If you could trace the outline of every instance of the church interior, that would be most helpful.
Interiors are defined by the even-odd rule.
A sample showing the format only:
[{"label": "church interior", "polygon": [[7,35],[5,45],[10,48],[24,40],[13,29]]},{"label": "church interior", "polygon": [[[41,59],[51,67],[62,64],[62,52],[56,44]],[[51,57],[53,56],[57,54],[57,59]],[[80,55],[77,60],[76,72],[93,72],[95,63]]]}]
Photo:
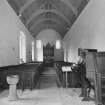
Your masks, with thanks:
[{"label": "church interior", "polygon": [[105,105],[105,70],[105,22],[105,16],[104,12],[105,8],[105,0],[0,0],[0,63],[0,105]]}]

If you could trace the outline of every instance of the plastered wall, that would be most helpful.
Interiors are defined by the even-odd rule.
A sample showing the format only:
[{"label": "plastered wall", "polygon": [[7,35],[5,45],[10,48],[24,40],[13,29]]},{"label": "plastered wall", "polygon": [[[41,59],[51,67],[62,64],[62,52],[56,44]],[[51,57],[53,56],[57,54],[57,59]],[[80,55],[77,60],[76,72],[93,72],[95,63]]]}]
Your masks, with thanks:
[{"label": "plastered wall", "polygon": [[15,13],[8,3],[7,2],[6,0],[0,0],[0,66],[14,65],[19,64],[19,39],[20,31],[24,31],[22,32],[26,35],[27,49],[27,55],[26,53],[27,57],[27,62],[30,61],[30,54],[31,54],[30,52],[31,50],[29,46],[31,46],[30,44],[33,39],[33,38],[22,23],[19,19],[19,18]]},{"label": "plastered wall", "polygon": [[55,45],[57,39],[61,39],[61,36],[55,31],[51,29],[44,29],[46,30],[42,30],[36,37],[36,39],[38,39],[42,40],[43,45],[45,45],[49,42],[51,45]]},{"label": "plastered wall", "polygon": [[105,8],[105,0],[90,0],[90,1],[78,18],[70,30],[65,37],[63,41],[64,41],[65,57],[66,60],[69,61],[77,61],[78,57],[78,48],[94,48],[99,50],[100,51],[105,51],[105,12],[104,14]]}]

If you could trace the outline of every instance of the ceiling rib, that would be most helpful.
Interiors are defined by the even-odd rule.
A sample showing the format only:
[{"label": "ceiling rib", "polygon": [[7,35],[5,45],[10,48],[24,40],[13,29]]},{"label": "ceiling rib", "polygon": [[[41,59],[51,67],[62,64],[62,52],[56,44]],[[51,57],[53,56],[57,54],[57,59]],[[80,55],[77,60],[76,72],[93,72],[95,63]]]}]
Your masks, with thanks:
[{"label": "ceiling rib", "polygon": [[22,14],[27,7],[28,9],[28,6],[32,4],[35,0],[29,0],[28,2],[23,5],[20,9],[19,13]]},{"label": "ceiling rib", "polygon": [[44,26],[40,26],[40,29],[36,29],[38,30],[32,33],[34,34],[32,34],[35,38],[37,34],[38,35],[39,32],[45,29],[50,29],[54,30],[60,34],[62,38],[64,37],[64,33],[63,33],[56,28],[57,27],[51,26],[46,26],[48,25]]},{"label": "ceiling rib", "polygon": [[62,14],[56,10],[52,9],[53,10],[40,10],[36,11],[33,15],[32,13],[32,17],[31,15],[30,18],[27,20],[26,25],[27,25],[37,16],[43,13],[50,12],[55,13],[55,14],[60,16],[61,17],[69,24],[70,24],[70,20]]},{"label": "ceiling rib", "polygon": [[77,17],[78,14],[78,10],[72,5],[70,1],[66,0],[60,0],[70,7],[73,12]]},{"label": "ceiling rib", "polygon": [[71,25],[67,23],[63,18],[56,14],[51,12],[45,12],[47,13],[42,13],[36,16],[27,26],[29,29],[34,23],[35,25],[35,20],[37,22],[38,21],[45,18],[48,19],[53,19],[59,22],[60,24],[61,22],[63,27],[63,25],[66,26],[64,25],[69,26]]},{"label": "ceiling rib", "polygon": [[65,33],[69,30],[72,25],[88,2],[90,0],[7,0],[19,16],[19,14],[23,15],[20,17],[21,20],[33,35],[37,35],[35,34],[41,31],[41,29],[48,28],[54,29],[58,32],[61,33],[61,36],[64,37]]},{"label": "ceiling rib", "polygon": [[41,9],[39,8],[43,5],[41,4],[44,4],[46,0],[35,0],[32,4],[27,7],[22,14],[24,16],[25,16],[28,21],[28,17],[29,19],[31,15],[39,9]]},{"label": "ceiling rib", "polygon": [[63,27],[59,27],[59,24],[55,23],[57,22],[52,21],[52,25],[50,24],[46,24],[46,21],[41,21],[43,22],[38,23],[36,27],[33,27],[35,28],[31,31],[34,36],[35,37],[41,30],[46,29],[53,29],[57,31],[61,36],[63,38],[65,34],[64,34],[66,30],[65,31],[61,31],[65,29]]},{"label": "ceiling rib", "polygon": [[[59,23],[57,20],[53,19],[44,18],[36,22],[35,23],[30,29],[31,30],[33,30],[36,25],[37,27],[37,24],[42,23],[44,21],[48,21],[52,22],[51,21],[56,23],[57,25],[58,23],[60,27],[62,27],[62,23]],[[51,25],[52,25],[52,24],[51,23]],[[63,27],[64,27],[64,26],[63,25]]]},{"label": "ceiling rib", "polygon": [[69,20],[70,19],[69,16],[70,14],[74,14],[72,10],[71,11],[70,7],[60,0],[51,0],[52,4],[53,4],[57,7],[55,8],[59,10],[59,12],[61,12],[66,18],[67,16]]},{"label": "ceiling rib", "polygon": [[[60,0],[70,7],[73,12],[76,16],[78,15],[78,11],[77,10],[70,2],[71,1],[65,0]],[[23,5],[20,9],[19,13],[22,14],[25,9],[35,1],[36,0],[29,0],[28,2]]]}]

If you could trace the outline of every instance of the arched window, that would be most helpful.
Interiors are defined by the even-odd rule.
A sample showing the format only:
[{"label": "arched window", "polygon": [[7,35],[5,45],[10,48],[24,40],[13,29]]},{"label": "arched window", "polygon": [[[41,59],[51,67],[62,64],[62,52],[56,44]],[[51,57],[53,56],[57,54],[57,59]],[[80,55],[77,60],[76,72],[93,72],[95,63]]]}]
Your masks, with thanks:
[{"label": "arched window", "polygon": [[42,46],[42,44],[41,40],[36,40],[36,48],[39,48],[39,50]]},{"label": "arched window", "polygon": [[56,49],[61,49],[61,41],[60,40],[56,40]]},{"label": "arched window", "polygon": [[36,40],[36,44],[37,56],[37,61],[41,62],[40,61],[42,62],[43,60],[43,49],[42,45],[43,47],[42,42],[41,40]]},{"label": "arched window", "polygon": [[32,43],[32,61],[36,60],[34,59],[35,57],[35,48],[34,50],[35,45],[33,44],[35,44],[33,40]]},{"label": "arched window", "polygon": [[26,61],[26,39],[25,35],[21,30],[20,33],[19,42],[20,40],[19,44],[21,45],[19,45],[20,49],[20,63],[25,63]]}]

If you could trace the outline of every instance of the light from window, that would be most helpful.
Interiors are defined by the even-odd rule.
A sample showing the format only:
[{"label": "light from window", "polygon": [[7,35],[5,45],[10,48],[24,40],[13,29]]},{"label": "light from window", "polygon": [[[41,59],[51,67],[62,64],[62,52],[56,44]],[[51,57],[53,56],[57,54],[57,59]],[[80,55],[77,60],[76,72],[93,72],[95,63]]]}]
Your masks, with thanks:
[{"label": "light from window", "polygon": [[20,41],[19,39],[20,43],[19,42],[20,46],[20,63],[25,63],[26,61],[26,38],[25,34],[21,31],[20,32]]},{"label": "light from window", "polygon": [[32,43],[32,61],[36,60],[34,58],[34,40]]},{"label": "light from window", "polygon": [[37,54],[37,61],[40,61],[38,62],[43,61],[43,52],[42,41],[40,40],[36,40],[36,44]]},{"label": "light from window", "polygon": [[41,41],[42,40],[36,40],[36,48],[39,48],[40,49],[42,44]]},{"label": "light from window", "polygon": [[61,49],[61,41],[60,40],[56,40],[56,49]]}]

